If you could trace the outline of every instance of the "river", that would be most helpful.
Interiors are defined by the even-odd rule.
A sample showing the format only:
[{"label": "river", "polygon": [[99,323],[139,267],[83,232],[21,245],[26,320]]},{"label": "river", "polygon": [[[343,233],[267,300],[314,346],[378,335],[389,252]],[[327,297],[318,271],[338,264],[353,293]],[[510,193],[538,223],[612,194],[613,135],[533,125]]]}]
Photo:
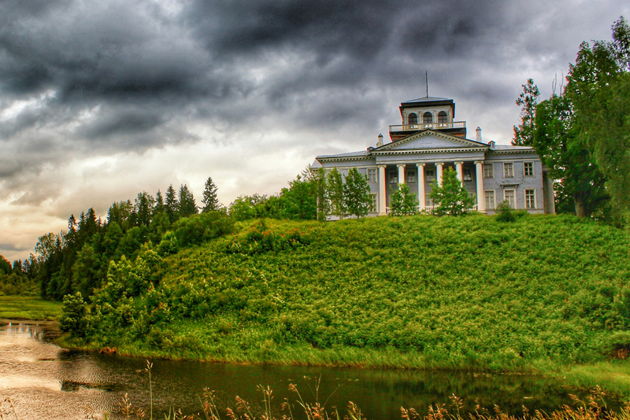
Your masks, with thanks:
[{"label": "river", "polygon": [[553,409],[571,401],[568,393],[582,393],[548,378],[519,375],[502,375],[437,371],[386,370],[312,367],[242,365],[181,361],[153,360],[151,393],[145,359],[63,349],[52,342],[60,334],[54,323],[0,320],[0,418],[39,419],[68,419],[101,418],[106,414],[111,418],[121,418],[121,402],[125,393],[134,407],[143,408],[148,418],[152,394],[154,417],[161,418],[172,407],[188,414],[201,412],[201,398],[204,388],[215,390],[220,406],[233,405],[237,395],[250,402],[254,410],[261,405],[262,395],[256,386],[270,386],[273,391],[273,405],[278,409],[285,397],[290,399],[294,412],[300,412],[295,393],[288,390],[290,383],[296,383],[304,401],[325,403],[327,408],[337,407],[343,412],[349,400],[357,403],[364,415],[371,419],[400,419],[400,407],[414,407],[423,412],[430,403],[450,403],[449,396],[455,394],[464,400],[463,410],[474,410],[477,404],[488,407],[498,404],[505,412],[520,413],[523,406],[533,409]]}]

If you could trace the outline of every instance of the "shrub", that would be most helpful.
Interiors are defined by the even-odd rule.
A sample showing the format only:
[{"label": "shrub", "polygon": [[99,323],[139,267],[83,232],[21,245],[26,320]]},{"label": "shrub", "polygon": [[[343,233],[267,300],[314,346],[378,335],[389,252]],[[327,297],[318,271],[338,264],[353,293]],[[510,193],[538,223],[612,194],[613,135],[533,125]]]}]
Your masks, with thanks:
[{"label": "shrub", "polygon": [[75,294],[69,294],[63,297],[62,315],[60,319],[60,329],[65,332],[69,332],[74,336],[81,337],[85,336],[87,327],[86,314],[86,304],[80,292],[76,292]]},{"label": "shrub", "polygon": [[501,222],[513,222],[516,220],[516,216],[513,210],[507,201],[503,201],[498,204],[496,210],[497,214],[496,219]]},{"label": "shrub", "polygon": [[222,211],[211,211],[209,212],[178,220],[174,226],[174,232],[177,242],[179,248],[191,247],[232,232],[234,228],[234,220]]}]

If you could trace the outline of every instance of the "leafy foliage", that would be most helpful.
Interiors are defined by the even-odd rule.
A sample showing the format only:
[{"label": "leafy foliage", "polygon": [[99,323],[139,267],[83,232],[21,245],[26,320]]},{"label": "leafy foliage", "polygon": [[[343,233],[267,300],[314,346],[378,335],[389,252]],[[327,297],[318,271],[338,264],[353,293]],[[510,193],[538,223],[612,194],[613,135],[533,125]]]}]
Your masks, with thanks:
[{"label": "leafy foliage", "polygon": [[[462,218],[437,218],[430,216],[346,220],[332,223],[273,221],[247,223],[232,237],[220,238],[169,256],[155,268],[138,268],[138,261],[122,260],[109,270],[108,283],[95,297],[89,319],[92,330],[86,340],[97,346],[114,346],[140,353],[221,360],[291,361],[356,364],[377,353],[380,365],[395,365],[494,368],[522,368],[536,362],[582,363],[609,358],[613,335],[630,327],[627,251],[630,239],[624,231],[571,216],[528,216],[509,224],[496,223],[494,218],[479,215]],[[298,231],[304,243],[287,246]]]},{"label": "leafy foliage", "polygon": [[536,105],[538,90],[530,78],[516,104],[523,106],[520,126],[515,128],[514,144],[532,144],[550,171],[550,176],[560,181],[556,188],[557,210],[562,211],[571,211],[580,216],[593,216],[611,220],[622,226],[630,221],[630,200],[627,193],[630,183],[630,157],[627,134],[630,122],[628,121],[630,81],[630,27],[623,17],[613,24],[613,42],[595,41],[592,45],[586,42],[581,44],[574,64],[570,65],[565,90]]},{"label": "leafy foliage", "polygon": [[474,200],[463,187],[461,183],[457,178],[456,172],[451,168],[447,168],[443,174],[442,186],[436,182],[433,184],[430,196],[433,200],[435,205],[433,212],[437,215],[461,215],[467,213],[474,205]]},{"label": "leafy foliage", "polygon": [[417,204],[416,200],[415,195],[411,193],[407,184],[401,184],[398,189],[392,196],[391,203],[391,216],[400,216],[411,215],[417,213]]},{"label": "leafy foliage", "polygon": [[81,337],[85,335],[87,326],[86,313],[86,305],[81,293],[77,292],[74,294],[68,294],[63,298],[62,315],[59,321],[60,328],[62,331],[71,332],[73,336]]},{"label": "leafy foliage", "polygon": [[341,218],[346,214],[343,185],[343,180],[340,172],[334,167],[328,174],[326,179],[327,189],[327,199],[329,203],[330,213]]},{"label": "leafy foliage", "polygon": [[343,207],[348,214],[358,217],[366,216],[371,209],[372,203],[370,192],[370,188],[368,183],[366,177],[360,174],[357,169],[353,168],[348,171],[342,190],[343,192]]}]

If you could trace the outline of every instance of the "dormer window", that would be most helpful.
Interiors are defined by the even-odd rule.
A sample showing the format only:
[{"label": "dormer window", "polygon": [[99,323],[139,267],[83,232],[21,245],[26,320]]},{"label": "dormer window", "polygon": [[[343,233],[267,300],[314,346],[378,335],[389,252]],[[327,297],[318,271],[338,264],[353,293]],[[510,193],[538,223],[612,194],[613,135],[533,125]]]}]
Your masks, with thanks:
[{"label": "dormer window", "polygon": [[413,113],[410,113],[408,117],[408,124],[411,125],[415,125],[418,123],[418,119],[417,114]]},{"label": "dormer window", "polygon": [[442,111],[441,110],[438,114],[438,123],[442,124],[446,124],[448,121],[448,116],[446,112]]},{"label": "dormer window", "polygon": [[431,124],[432,122],[432,117],[433,117],[431,112],[425,112],[423,115],[423,123],[426,124]]}]

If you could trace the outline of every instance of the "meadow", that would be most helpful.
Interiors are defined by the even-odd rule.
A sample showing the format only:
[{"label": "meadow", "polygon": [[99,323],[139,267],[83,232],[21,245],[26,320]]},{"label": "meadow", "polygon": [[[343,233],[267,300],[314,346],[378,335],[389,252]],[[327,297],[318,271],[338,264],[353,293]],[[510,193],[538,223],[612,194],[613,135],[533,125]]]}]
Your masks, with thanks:
[{"label": "meadow", "polygon": [[[96,295],[89,317],[86,338],[76,340],[84,345],[116,347],[123,354],[235,362],[507,371],[540,371],[565,375],[572,381],[591,385],[605,377],[609,387],[630,396],[630,375],[627,359],[630,343],[629,236],[622,230],[569,216],[525,216],[510,224],[485,216],[450,217],[416,216],[346,220],[330,223],[259,220],[240,223],[234,233],[170,255],[148,270],[145,284],[134,274],[134,293],[124,293],[111,274],[109,284]],[[615,371],[615,376],[600,374],[603,368]],[[144,268],[148,263],[139,257],[135,264]],[[133,265],[123,271],[134,271]]]},{"label": "meadow", "polygon": [[16,319],[39,320],[55,320],[60,316],[62,307],[60,303],[45,300],[37,297],[27,296],[0,296],[0,319]]}]

